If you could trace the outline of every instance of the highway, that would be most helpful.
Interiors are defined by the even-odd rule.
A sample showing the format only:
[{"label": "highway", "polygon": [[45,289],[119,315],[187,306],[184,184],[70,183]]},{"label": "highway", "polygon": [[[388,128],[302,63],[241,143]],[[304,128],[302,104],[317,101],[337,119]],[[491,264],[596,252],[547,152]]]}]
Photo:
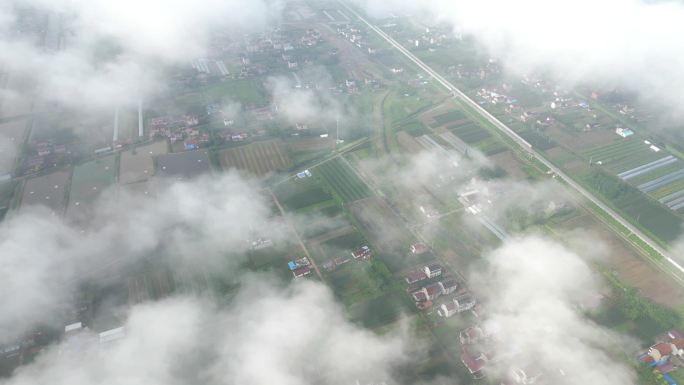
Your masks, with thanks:
[{"label": "highway", "polygon": [[[562,180],[588,200],[610,215],[613,219],[626,228],[651,248],[662,255],[668,263],[680,273],[684,273],[684,268],[671,257],[670,253],[625,219],[619,214],[567,175],[538,152],[525,140],[459,89],[413,54],[381,29],[371,23],[346,4],[341,1],[339,3],[368,27],[375,32],[446,89],[456,98],[479,114],[495,127],[519,145],[525,151],[535,158],[553,172]],[[679,283],[683,283],[683,279],[675,274],[670,273]]]}]

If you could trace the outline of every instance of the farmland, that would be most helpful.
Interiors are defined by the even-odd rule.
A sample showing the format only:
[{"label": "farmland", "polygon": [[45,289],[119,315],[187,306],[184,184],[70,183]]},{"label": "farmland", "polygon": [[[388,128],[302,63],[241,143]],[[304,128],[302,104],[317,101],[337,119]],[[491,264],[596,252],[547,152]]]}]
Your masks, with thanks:
[{"label": "farmland", "polygon": [[365,239],[358,231],[351,231],[321,243],[321,247],[326,255],[330,259],[344,255],[348,256],[351,251],[368,244]]},{"label": "farmland", "polygon": [[92,204],[102,192],[115,183],[116,179],[116,158],[114,155],[94,160],[82,164],[75,167],[72,175],[71,184],[69,191],[69,202],[67,210],[67,217],[73,220],[87,216],[88,211],[92,208]]},{"label": "farmland", "polygon": [[142,146],[122,152],[120,158],[119,183],[124,184],[139,182],[148,179],[154,175],[154,156],[168,153],[168,144],[164,141],[158,141],[153,143]]},{"label": "farmland", "polygon": [[78,203],[90,203],[94,201],[100,193],[115,182],[116,176],[116,159],[114,155],[90,161],[74,167],[69,195],[71,204]]},{"label": "farmland", "polygon": [[[3,146],[9,145],[16,146],[20,144],[24,140],[27,124],[26,119],[22,119],[18,120],[0,123],[0,136],[3,140],[9,142]],[[16,158],[14,151],[8,151],[4,147],[0,155],[0,172],[12,172],[14,168]]]},{"label": "farmland", "polygon": [[362,201],[355,202],[349,206],[350,213],[355,217],[364,233],[372,245],[378,249],[378,258],[384,261],[392,272],[397,272],[415,263],[407,256],[409,246],[414,238],[411,233],[407,230],[402,220],[391,208],[385,201],[377,197],[373,197]]},{"label": "farmland", "polygon": [[327,192],[312,178],[290,180],[275,187],[274,192],[285,208],[293,211],[302,209],[328,201],[334,198]]},{"label": "farmland", "polygon": [[24,186],[22,199],[21,203],[23,207],[35,205],[42,205],[46,206],[56,213],[62,214],[65,208],[66,190],[66,186],[70,177],[70,173],[66,171],[60,171],[27,180]]},{"label": "farmland", "polygon": [[156,159],[159,175],[166,177],[172,177],[178,179],[190,179],[201,175],[210,171],[210,163],[207,150],[197,150],[178,153],[172,153],[159,155]]},{"label": "farmland", "polygon": [[637,138],[628,138],[619,140],[611,144],[587,150],[583,152],[585,158],[602,165],[612,172],[616,173],[620,173],[666,156],[661,152],[657,153],[650,150],[648,145],[647,145]]},{"label": "farmland", "polygon": [[642,193],[636,188],[622,182],[618,178],[608,174],[604,171],[594,170],[584,178],[590,188],[609,200],[615,207],[628,215],[635,222],[646,230],[665,242],[673,241],[678,238],[682,221],[677,215]]},{"label": "farmland", "polygon": [[336,158],[328,162],[322,164],[314,169],[315,176],[322,180],[325,185],[329,187],[334,194],[340,198],[343,203],[348,203],[368,197],[370,192],[364,182],[360,180],[353,170],[342,160]]},{"label": "farmland", "polygon": [[434,126],[439,126],[443,125],[459,120],[466,119],[465,115],[462,111],[453,109],[447,112],[436,115],[432,117],[433,121],[435,122]]},{"label": "farmland", "polygon": [[203,94],[211,101],[216,102],[238,101],[246,105],[262,106],[266,100],[266,93],[260,81],[256,79],[237,79],[235,80],[225,81],[208,85],[202,89]]},{"label": "farmland", "polygon": [[222,167],[226,170],[234,168],[247,171],[255,175],[263,176],[273,172],[284,171],[290,168],[290,161],[280,142],[276,140],[268,140],[270,141],[259,142],[237,147],[225,149],[219,152],[219,160]]},{"label": "farmland", "polygon": [[448,127],[453,131],[455,135],[462,139],[466,143],[471,144],[479,142],[490,137],[492,135],[480,126],[475,123],[469,122],[462,125],[455,125]]}]

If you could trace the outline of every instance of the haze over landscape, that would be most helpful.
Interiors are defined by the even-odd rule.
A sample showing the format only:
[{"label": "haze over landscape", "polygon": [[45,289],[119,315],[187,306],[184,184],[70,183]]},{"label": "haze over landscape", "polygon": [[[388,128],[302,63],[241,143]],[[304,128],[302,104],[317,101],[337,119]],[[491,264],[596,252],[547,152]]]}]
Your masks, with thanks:
[{"label": "haze over landscape", "polygon": [[678,1],[616,0],[580,1],[368,0],[139,0],[6,0],[0,3],[0,316],[0,384],[332,384],[336,385],[447,384],[675,384],[684,382],[684,123],[683,3]]}]

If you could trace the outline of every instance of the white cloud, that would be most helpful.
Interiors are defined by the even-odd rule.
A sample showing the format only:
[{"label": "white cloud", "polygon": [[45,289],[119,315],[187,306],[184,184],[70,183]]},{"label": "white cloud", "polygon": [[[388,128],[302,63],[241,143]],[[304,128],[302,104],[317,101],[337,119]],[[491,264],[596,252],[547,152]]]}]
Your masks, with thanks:
[{"label": "white cloud", "polygon": [[511,240],[485,257],[489,263],[486,271],[471,274],[471,281],[477,291],[487,299],[485,304],[487,320],[486,325],[496,331],[496,339],[490,348],[495,352],[497,362],[489,367],[504,374],[513,367],[530,368],[544,372],[558,384],[577,384],[582,383],[621,384],[634,383],[636,377],[629,367],[615,358],[620,353],[637,347],[632,341],[592,322],[581,314],[580,305],[592,302],[603,290],[602,284],[584,259],[563,246],[546,239],[535,236]]},{"label": "white cloud", "polygon": [[232,303],[223,308],[203,299],[181,297],[137,306],[132,309],[125,326],[126,337],[105,347],[98,346],[96,341],[85,342],[70,350],[68,341],[54,347],[43,354],[33,363],[21,368],[2,384],[13,385],[44,383],[77,385],[84,384],[134,384],[165,385],[199,383],[215,385],[226,384],[261,384],[270,383],[286,385],[325,384],[353,385],[357,379],[364,383],[391,380],[392,366],[404,360],[404,345],[400,336],[378,336],[355,326],[345,319],[342,311],[327,288],[319,283],[300,282],[286,287],[270,284],[265,276],[252,276],[246,280]]},{"label": "white cloud", "polygon": [[405,11],[428,16],[433,20],[451,23],[458,31],[471,35],[495,56],[500,57],[509,69],[525,74],[537,70],[550,70],[560,82],[571,85],[577,82],[592,82],[601,86],[612,87],[616,86],[636,92],[643,97],[677,112],[684,104],[684,96],[676,91],[684,86],[684,78],[680,70],[684,64],[684,42],[679,38],[684,32],[684,27],[680,21],[684,18],[684,5],[677,1],[611,0],[546,1],[542,0],[507,1],[503,0],[424,0],[416,2],[360,0],[373,15],[384,16]]},{"label": "white cloud", "polygon": [[38,322],[55,315],[56,311],[68,304],[69,296],[79,283],[107,272],[118,271],[129,263],[153,254],[166,259],[179,268],[186,266],[205,266],[209,271],[224,272],[238,266],[242,262],[250,240],[259,237],[269,238],[275,241],[283,239],[285,231],[281,221],[271,217],[270,204],[261,195],[257,185],[239,178],[234,174],[228,174],[216,180],[201,179],[190,182],[173,184],[152,200],[139,195],[106,193],[95,209],[96,215],[91,230],[84,233],[41,208],[26,209],[0,223],[0,292],[13,294],[5,297],[3,304],[5,309],[0,316],[0,340],[10,340],[31,329]]}]

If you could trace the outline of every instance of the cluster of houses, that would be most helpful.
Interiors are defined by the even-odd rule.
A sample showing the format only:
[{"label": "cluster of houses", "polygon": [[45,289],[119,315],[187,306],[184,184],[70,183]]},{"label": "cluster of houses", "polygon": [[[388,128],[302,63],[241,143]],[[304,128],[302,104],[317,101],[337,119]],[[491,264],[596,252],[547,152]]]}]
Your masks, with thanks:
[{"label": "cluster of houses", "polygon": [[466,68],[463,64],[458,64],[450,66],[447,69],[448,72],[453,75],[460,79],[477,78],[481,80],[487,79],[491,77],[495,77],[502,72],[501,68],[495,60],[490,59],[486,64],[477,68],[470,69]]},{"label": "cluster of houses", "polygon": [[[371,259],[372,255],[372,251],[369,246],[364,245],[354,250],[347,254],[337,257],[332,260],[328,261],[321,266],[323,269],[330,272],[335,270],[339,267],[352,261],[366,261]],[[308,258],[304,257],[305,258],[292,258],[288,263],[288,268],[292,273],[294,278],[301,278],[311,274],[311,263]]]},{"label": "cluster of houses", "polygon": [[366,39],[361,30],[349,24],[345,24],[337,27],[337,33],[359,48],[366,50],[371,55],[376,53],[375,49],[367,44]]},{"label": "cluster of houses", "polygon": [[343,265],[352,261],[366,261],[371,259],[372,255],[372,250],[368,246],[364,245],[352,251],[350,254],[337,257],[332,260],[328,261],[321,266],[327,271],[332,271],[336,270],[339,266]]},{"label": "cluster of houses", "polygon": [[55,167],[59,161],[70,154],[66,144],[58,144],[51,141],[43,141],[39,142],[29,143],[29,148],[22,166],[22,173],[26,174],[27,173],[35,172],[45,169],[43,168]]},{"label": "cluster of houses", "polygon": [[661,374],[667,380],[667,373],[671,372],[679,368],[684,367],[684,335],[677,330],[671,330],[655,338],[655,343],[644,352],[638,356],[639,360]]},{"label": "cluster of houses", "polygon": [[209,134],[201,131],[196,127],[199,123],[199,117],[195,115],[181,115],[179,116],[167,116],[157,117],[150,119],[148,124],[149,130],[149,134],[151,138],[168,138],[172,144],[178,141],[183,141],[184,148],[187,150],[192,150],[208,144],[210,140]]},{"label": "cluster of houses", "polygon": [[[568,376],[563,370],[548,370],[533,362],[523,366],[505,362],[502,354],[496,354],[496,350],[493,344],[497,338],[497,330],[491,323],[480,325],[473,325],[459,332],[459,339],[461,346],[460,360],[473,379],[481,379],[486,376],[485,369],[495,363],[499,367],[496,373],[497,379],[496,383],[503,385],[549,384],[560,382],[562,377]],[[567,378],[561,382],[567,383]]]},{"label": "cluster of houses", "polygon": [[473,309],[477,303],[474,296],[468,291],[464,284],[455,278],[438,263],[433,263],[425,265],[421,268],[410,271],[404,275],[405,282],[409,285],[407,291],[409,292],[417,307],[422,310],[432,308],[438,298],[443,298],[437,308],[437,312],[441,317],[448,318],[456,314],[464,312]]},{"label": "cluster of houses", "polygon": [[436,47],[442,46],[446,42],[452,38],[449,35],[443,31],[433,29],[429,28],[425,28],[424,33],[416,39],[409,39],[408,41],[409,45],[415,47],[415,48],[426,47],[430,50],[432,50]]},{"label": "cluster of houses", "polygon": [[295,259],[290,260],[287,264],[290,271],[291,271],[294,278],[301,278],[310,275],[311,271],[311,264],[307,257]]}]

